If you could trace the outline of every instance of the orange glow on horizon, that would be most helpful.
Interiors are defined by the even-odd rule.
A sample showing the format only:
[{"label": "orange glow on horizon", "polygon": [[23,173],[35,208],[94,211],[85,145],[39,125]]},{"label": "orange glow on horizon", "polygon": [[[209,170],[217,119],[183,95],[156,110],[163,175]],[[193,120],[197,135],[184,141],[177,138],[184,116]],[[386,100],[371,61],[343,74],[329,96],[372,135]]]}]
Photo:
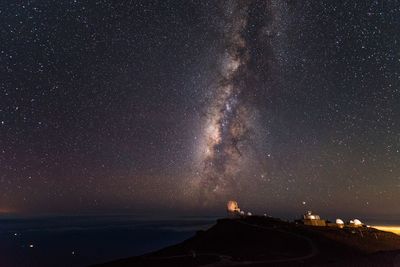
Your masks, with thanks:
[{"label": "orange glow on horizon", "polygon": [[398,235],[400,235],[400,226],[370,226],[372,227],[382,231],[390,232],[394,233]]},{"label": "orange glow on horizon", "polygon": [[4,208],[0,208],[0,214],[9,213],[13,212],[15,211],[10,209]]}]

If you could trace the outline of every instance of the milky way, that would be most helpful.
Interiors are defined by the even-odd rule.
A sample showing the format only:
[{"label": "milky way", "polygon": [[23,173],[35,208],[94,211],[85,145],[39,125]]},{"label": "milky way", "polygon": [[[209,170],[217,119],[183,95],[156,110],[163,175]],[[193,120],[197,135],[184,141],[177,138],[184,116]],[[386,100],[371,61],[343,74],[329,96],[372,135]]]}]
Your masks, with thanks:
[{"label": "milky way", "polygon": [[249,139],[252,131],[251,120],[251,113],[249,105],[243,99],[243,91],[247,89],[244,80],[248,72],[247,66],[249,59],[249,55],[246,41],[243,35],[248,22],[248,11],[247,2],[228,2],[225,6],[225,16],[224,35],[225,47],[220,66],[220,76],[214,86],[214,93],[207,111],[204,129],[204,143],[200,145],[204,147],[202,178],[200,185],[203,197],[208,198],[221,195],[228,195],[232,194],[238,185],[237,179],[244,161],[242,149],[243,147],[243,142]]}]

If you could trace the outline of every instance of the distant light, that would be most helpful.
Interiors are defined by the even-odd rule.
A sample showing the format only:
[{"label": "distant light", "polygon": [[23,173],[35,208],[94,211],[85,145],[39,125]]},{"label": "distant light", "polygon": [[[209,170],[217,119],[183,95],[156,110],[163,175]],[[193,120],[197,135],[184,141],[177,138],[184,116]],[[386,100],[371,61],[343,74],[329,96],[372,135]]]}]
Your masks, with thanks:
[{"label": "distant light", "polygon": [[18,233],[14,233],[14,236],[18,236]]},{"label": "distant light", "polygon": [[75,255],[75,251],[72,251],[71,254],[74,255]]},{"label": "distant light", "polygon": [[306,205],[306,202],[304,201],[301,203],[304,205]]},{"label": "distant light", "polygon": [[32,244],[30,244],[29,247],[32,248],[35,246]]}]

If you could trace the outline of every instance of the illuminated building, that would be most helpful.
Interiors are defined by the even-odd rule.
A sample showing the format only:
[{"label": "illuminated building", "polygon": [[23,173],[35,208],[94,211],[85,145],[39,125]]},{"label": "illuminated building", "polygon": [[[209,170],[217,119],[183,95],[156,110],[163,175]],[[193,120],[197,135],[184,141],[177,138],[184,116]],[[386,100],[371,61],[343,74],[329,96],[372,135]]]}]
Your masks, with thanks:
[{"label": "illuminated building", "polygon": [[302,221],[304,225],[321,226],[326,226],[326,221],[320,218],[320,216],[316,214],[313,214],[310,210],[303,215],[303,217]]}]

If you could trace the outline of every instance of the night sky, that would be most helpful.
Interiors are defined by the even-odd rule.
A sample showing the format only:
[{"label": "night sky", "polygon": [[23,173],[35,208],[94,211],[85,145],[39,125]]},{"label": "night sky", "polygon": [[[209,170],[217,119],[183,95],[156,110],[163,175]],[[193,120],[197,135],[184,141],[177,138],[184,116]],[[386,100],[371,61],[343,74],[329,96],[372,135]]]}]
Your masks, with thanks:
[{"label": "night sky", "polygon": [[400,185],[400,3],[396,1],[137,1],[22,1],[4,0],[0,6],[0,210],[21,213],[139,212],[164,212],[176,214],[208,214],[224,212],[226,200],[236,199],[244,209],[259,212],[297,214],[309,209],[324,214],[360,214],[371,216],[399,216]]}]

